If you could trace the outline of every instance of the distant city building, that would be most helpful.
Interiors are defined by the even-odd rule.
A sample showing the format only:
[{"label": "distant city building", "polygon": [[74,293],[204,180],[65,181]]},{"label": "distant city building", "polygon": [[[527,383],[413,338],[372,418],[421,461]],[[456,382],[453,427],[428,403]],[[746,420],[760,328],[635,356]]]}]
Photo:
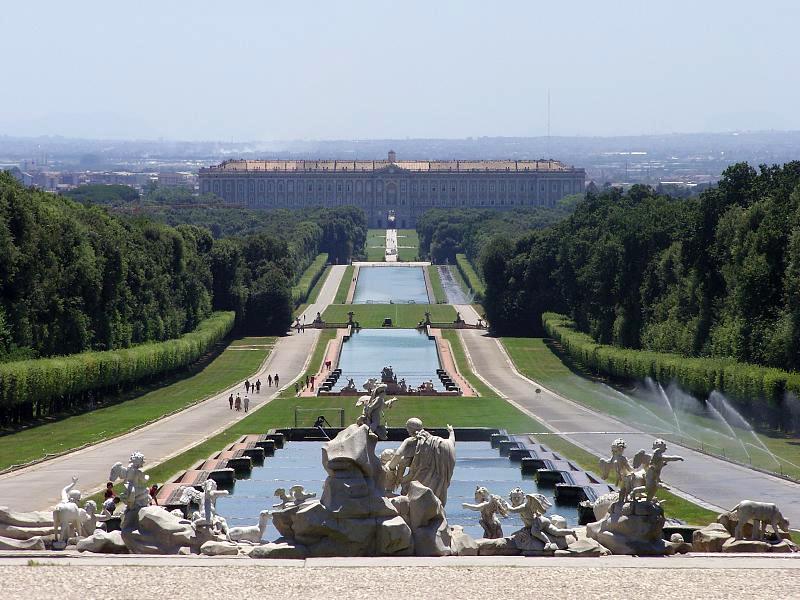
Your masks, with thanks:
[{"label": "distant city building", "polygon": [[432,208],[488,208],[502,210],[525,206],[552,206],[563,197],[584,191],[585,171],[553,160],[504,160],[398,161],[394,152],[390,151],[387,160],[368,161],[317,160],[231,160],[199,170],[200,194],[212,193],[222,198],[226,203],[261,209],[352,205],[365,209],[370,227],[385,227],[389,211],[394,211],[398,228],[412,228],[421,214]]},{"label": "distant city building", "polygon": [[168,187],[175,187],[194,188],[196,176],[192,173],[180,172],[175,173],[161,172],[157,176],[157,182],[159,186]]}]

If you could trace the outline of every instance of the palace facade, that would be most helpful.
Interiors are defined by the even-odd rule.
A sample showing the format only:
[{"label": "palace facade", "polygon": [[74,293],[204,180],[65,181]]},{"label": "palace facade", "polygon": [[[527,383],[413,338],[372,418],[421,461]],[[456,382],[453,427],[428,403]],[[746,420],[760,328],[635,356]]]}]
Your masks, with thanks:
[{"label": "palace facade", "polygon": [[230,160],[199,171],[200,192],[217,195],[227,203],[249,208],[261,209],[353,205],[366,211],[369,227],[385,228],[389,212],[394,211],[398,228],[414,228],[419,215],[432,208],[488,208],[500,210],[523,206],[552,206],[562,197],[584,191],[585,171],[553,160],[525,161],[508,160],[450,161],[398,161],[394,152],[390,151],[387,160],[368,161],[318,160]]}]

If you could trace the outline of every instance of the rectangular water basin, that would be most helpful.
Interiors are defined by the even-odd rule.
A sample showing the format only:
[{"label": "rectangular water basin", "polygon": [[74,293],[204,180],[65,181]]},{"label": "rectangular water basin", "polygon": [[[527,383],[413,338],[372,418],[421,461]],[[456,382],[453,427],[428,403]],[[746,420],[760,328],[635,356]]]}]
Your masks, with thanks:
[{"label": "rectangular water basin", "polygon": [[415,303],[428,304],[429,300],[422,267],[360,267],[352,304],[375,303],[379,304],[400,303]]},{"label": "rectangular water basin", "polygon": [[[491,493],[499,495],[507,500],[509,491],[519,486],[527,493],[543,493],[555,506],[548,512],[563,515],[571,528],[578,525],[577,507],[555,505],[551,489],[538,490],[535,481],[523,477],[518,465],[499,455],[487,442],[456,442],[456,465],[449,489],[446,510],[449,525],[461,525],[467,533],[476,538],[482,537],[483,533],[479,521],[479,513],[461,507],[464,502],[474,503],[475,488],[479,485],[487,487]],[[250,479],[237,481],[232,496],[218,498],[217,511],[228,520],[229,527],[257,524],[260,510],[269,509],[278,501],[273,496],[275,488],[288,488],[295,484],[303,484],[307,490],[321,495],[326,475],[321,463],[322,442],[290,442],[262,467],[254,469]],[[517,515],[512,513],[507,519],[501,519],[504,534],[509,535],[524,525]],[[397,449],[398,442],[382,442],[377,445],[376,455],[386,448]],[[264,539],[273,540],[279,535],[270,521]]]},{"label": "rectangular water basin", "polygon": [[426,381],[431,381],[435,390],[442,390],[443,386],[436,373],[440,365],[435,341],[429,339],[426,333],[412,329],[364,329],[355,333],[342,346],[338,367],[343,370],[339,380],[345,386],[349,378],[353,378],[358,389],[362,389],[362,383],[373,377],[380,380],[382,369],[387,366],[391,366],[398,381],[405,379],[407,386],[416,388]]}]

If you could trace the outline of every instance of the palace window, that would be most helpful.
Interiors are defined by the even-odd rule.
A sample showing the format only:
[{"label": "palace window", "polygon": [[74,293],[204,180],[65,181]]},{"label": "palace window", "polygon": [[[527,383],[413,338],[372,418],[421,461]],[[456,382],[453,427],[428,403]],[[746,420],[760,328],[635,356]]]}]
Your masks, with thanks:
[{"label": "palace window", "polygon": [[489,185],[489,189],[490,193],[494,193],[495,191],[495,183],[490,183]]}]

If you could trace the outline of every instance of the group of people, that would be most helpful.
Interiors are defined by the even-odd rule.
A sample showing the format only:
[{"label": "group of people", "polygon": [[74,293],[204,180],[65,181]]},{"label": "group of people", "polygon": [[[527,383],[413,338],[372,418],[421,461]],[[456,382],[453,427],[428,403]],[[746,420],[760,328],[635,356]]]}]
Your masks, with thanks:
[{"label": "group of people", "polygon": [[[305,383],[302,388],[304,390],[308,389],[313,392],[315,384],[315,375],[308,375],[308,373],[305,377]],[[297,396],[300,392],[300,387],[302,382],[302,378],[295,382],[295,392]]]},{"label": "group of people", "polygon": [[[103,511],[103,515],[110,516],[114,514],[118,505],[121,503],[121,497],[115,493],[112,481],[108,481],[104,492]],[[158,505],[157,497],[158,489],[159,489],[157,484],[153,484],[148,490],[149,491],[150,503],[152,505]]]},{"label": "group of people", "polygon": [[[245,391],[244,399],[237,391],[235,398],[232,392],[228,399],[230,410],[240,411],[244,408],[244,412],[248,412],[249,408],[250,400],[248,395],[251,391],[259,395],[262,385],[259,378],[255,382],[251,382],[247,378],[244,383]],[[275,388],[279,387],[280,379],[277,373],[275,375],[269,374],[267,378],[268,387],[272,387],[274,382]]]},{"label": "group of people", "polygon": [[244,399],[242,399],[238,391],[234,399],[234,396],[232,392],[228,398],[230,410],[241,411],[243,407],[245,412],[249,412],[249,405],[250,401],[249,397],[246,392]]}]

